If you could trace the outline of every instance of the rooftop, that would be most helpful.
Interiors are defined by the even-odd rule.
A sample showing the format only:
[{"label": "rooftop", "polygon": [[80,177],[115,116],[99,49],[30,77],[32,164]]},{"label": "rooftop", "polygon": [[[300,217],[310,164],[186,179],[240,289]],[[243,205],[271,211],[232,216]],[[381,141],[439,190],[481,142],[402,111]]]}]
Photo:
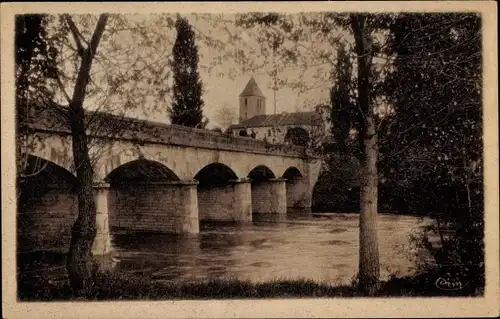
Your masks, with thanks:
[{"label": "rooftop", "polygon": [[235,129],[237,128],[266,127],[288,125],[321,125],[322,120],[321,115],[316,112],[296,112],[294,113],[285,113],[269,115],[261,114],[263,115],[257,115],[241,122],[241,123],[230,126]]},{"label": "rooftop", "polygon": [[260,89],[257,84],[255,80],[252,76],[242,92],[241,92],[239,96],[241,97],[250,96],[265,97]]}]

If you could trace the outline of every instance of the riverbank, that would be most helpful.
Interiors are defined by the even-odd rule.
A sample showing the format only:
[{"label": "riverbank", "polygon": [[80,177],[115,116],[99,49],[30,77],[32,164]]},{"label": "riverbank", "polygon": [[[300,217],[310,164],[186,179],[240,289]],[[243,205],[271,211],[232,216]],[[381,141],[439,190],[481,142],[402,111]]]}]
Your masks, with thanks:
[{"label": "riverbank", "polygon": [[[334,285],[327,283],[319,283],[309,280],[282,280],[278,279],[262,283],[254,283],[233,278],[213,279],[196,282],[177,283],[152,281],[146,277],[117,272],[95,272],[92,286],[83,298],[76,299],[72,294],[67,280],[52,281],[43,276],[21,280],[18,288],[18,294],[20,301],[63,301],[86,300],[90,301],[109,300],[162,300],[199,299],[252,299],[275,298],[330,298],[363,297],[354,283],[350,285]],[[436,287],[435,275],[425,274],[412,277],[394,278],[381,283],[381,288],[375,297],[392,297],[473,296],[481,295],[470,286],[459,290],[444,290]]]}]

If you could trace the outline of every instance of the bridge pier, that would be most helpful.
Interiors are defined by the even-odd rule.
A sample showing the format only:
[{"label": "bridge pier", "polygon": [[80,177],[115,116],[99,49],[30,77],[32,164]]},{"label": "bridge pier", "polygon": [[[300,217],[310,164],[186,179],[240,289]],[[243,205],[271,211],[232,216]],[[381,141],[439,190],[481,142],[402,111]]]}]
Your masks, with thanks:
[{"label": "bridge pier", "polygon": [[271,179],[260,181],[252,185],[252,208],[254,213],[263,213],[286,214],[287,203],[286,192],[286,179],[279,178],[275,179]]},{"label": "bridge pier", "polygon": [[169,181],[134,183],[125,183],[112,185],[112,189],[114,201],[113,213],[111,215],[111,227],[135,231],[147,231],[169,233],[199,233],[198,203],[196,191],[197,181],[188,180],[186,181]]},{"label": "bridge pier", "polygon": [[181,197],[182,199],[181,204],[179,207],[181,217],[177,225],[176,233],[199,233],[199,217],[198,202],[197,189],[198,181],[194,180],[187,181],[178,182],[178,186],[182,195]]},{"label": "bridge pier", "polygon": [[249,179],[238,179],[240,180],[233,181],[234,185],[234,208],[233,217],[235,221],[242,222],[248,222],[252,221],[252,211],[251,188],[251,184]]},{"label": "bridge pier", "polygon": [[96,183],[94,187],[96,210],[96,229],[97,233],[93,243],[92,252],[93,255],[104,255],[108,253],[111,249],[111,244],[109,228],[109,207],[110,185],[106,183]]},{"label": "bridge pier", "polygon": [[251,191],[250,180],[247,179],[230,180],[227,185],[221,185],[214,187],[206,187],[198,188],[198,201],[201,220],[220,221],[247,222],[252,220],[252,210]]},{"label": "bridge pier", "polygon": [[303,177],[298,178],[288,178],[286,185],[286,202],[288,208],[310,208],[312,203],[312,191],[309,184],[307,179]]}]

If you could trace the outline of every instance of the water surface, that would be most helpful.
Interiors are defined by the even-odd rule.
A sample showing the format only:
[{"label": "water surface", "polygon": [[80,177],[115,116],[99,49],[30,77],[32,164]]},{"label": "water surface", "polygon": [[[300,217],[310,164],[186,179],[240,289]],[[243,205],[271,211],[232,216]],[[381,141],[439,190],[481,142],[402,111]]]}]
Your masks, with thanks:
[{"label": "water surface", "polygon": [[[293,279],[302,278],[335,283],[349,283],[357,272],[358,254],[358,226],[359,216],[355,214],[299,214],[287,214],[279,220],[263,215],[255,215],[252,223],[244,225],[217,223],[201,223],[200,234],[179,236],[149,233],[126,233],[118,231],[112,232],[113,257],[107,261],[108,267],[132,273],[148,275],[154,280],[163,281],[187,281],[219,277],[233,277],[259,282],[281,278]],[[416,263],[403,253],[408,251],[409,235],[416,232],[429,221],[413,216],[379,214],[378,223],[381,270],[381,276],[383,280],[391,273],[402,275],[410,274]]]}]

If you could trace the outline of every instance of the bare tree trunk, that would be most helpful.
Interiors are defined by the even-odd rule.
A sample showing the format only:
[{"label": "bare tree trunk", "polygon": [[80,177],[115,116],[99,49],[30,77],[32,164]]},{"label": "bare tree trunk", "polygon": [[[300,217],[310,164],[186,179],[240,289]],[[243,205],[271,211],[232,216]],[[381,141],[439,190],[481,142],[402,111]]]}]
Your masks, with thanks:
[{"label": "bare tree trunk", "polygon": [[91,250],[96,234],[96,207],[93,195],[93,171],[88,153],[88,148],[87,144],[84,120],[84,111],[81,104],[76,103],[71,106],[71,124],[72,138],[73,156],[79,183],[78,194],[78,216],[76,221],[72,228],[72,233],[70,247],[67,262],[67,269],[72,290],[78,295],[83,294],[88,286],[88,282],[91,276]]},{"label": "bare tree trunk", "polygon": [[378,290],[380,270],[377,228],[378,175],[377,169],[378,153],[375,117],[372,101],[372,85],[371,81],[372,65],[372,40],[365,16],[361,14],[352,14],[350,18],[351,26],[355,40],[355,47],[357,55],[357,77],[358,99],[358,126],[359,131],[358,139],[361,152],[360,158],[361,162],[362,182],[360,190],[359,257],[359,287],[366,295],[372,295]]},{"label": "bare tree trunk", "polygon": [[362,171],[364,174],[360,191],[360,203],[359,256],[359,278],[360,288],[369,295],[374,294],[378,288],[380,271],[377,226],[378,183],[377,158],[378,160],[377,139],[375,132],[375,126],[372,118],[367,128],[367,136],[364,141],[364,148],[365,158],[362,164]]},{"label": "bare tree trunk", "polygon": [[91,261],[92,247],[96,234],[96,208],[93,189],[93,170],[89,156],[89,151],[85,123],[85,115],[83,104],[94,56],[108,19],[107,14],[102,14],[100,17],[88,48],[84,49],[79,37],[78,31],[70,16],[65,16],[67,22],[78,46],[81,57],[81,62],[72,98],[70,104],[70,122],[74,163],[79,184],[78,190],[78,217],[72,229],[72,236],[67,261],[67,269],[71,288],[76,295],[84,295],[88,288],[91,280]]}]

